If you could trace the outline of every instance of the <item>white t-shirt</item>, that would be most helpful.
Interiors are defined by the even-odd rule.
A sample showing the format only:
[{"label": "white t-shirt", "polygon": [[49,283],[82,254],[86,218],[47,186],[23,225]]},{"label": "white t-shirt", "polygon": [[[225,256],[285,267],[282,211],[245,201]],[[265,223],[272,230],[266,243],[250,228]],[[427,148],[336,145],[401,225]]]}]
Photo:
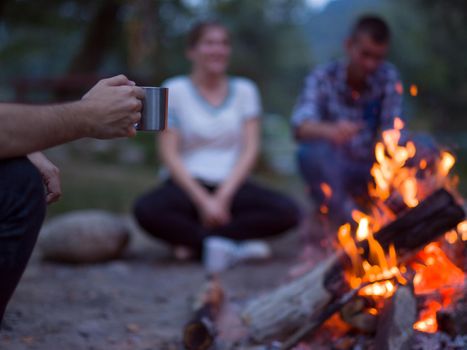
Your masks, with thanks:
[{"label": "white t-shirt", "polygon": [[208,183],[217,184],[226,179],[237,161],[243,144],[243,127],[246,120],[261,116],[261,106],[260,97],[256,85],[248,79],[235,77],[229,78],[228,94],[222,105],[215,107],[208,103],[201,95],[189,77],[185,76],[177,76],[166,81],[163,85],[169,89],[168,114],[169,112],[168,127],[177,129],[181,139],[180,152],[184,165],[192,176]]}]

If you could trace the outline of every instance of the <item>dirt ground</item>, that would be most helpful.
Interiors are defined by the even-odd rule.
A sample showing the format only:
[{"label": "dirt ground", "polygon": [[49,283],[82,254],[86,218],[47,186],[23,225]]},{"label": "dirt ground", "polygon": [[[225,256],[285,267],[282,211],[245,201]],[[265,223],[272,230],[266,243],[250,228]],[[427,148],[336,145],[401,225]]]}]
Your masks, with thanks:
[{"label": "dirt ground", "polygon": [[[27,349],[48,350],[105,350],[147,350],[182,349],[181,330],[189,318],[192,298],[206,280],[201,264],[194,262],[178,262],[171,258],[170,252],[164,245],[146,237],[132,224],[132,238],[129,248],[122,259],[102,264],[90,265],[64,265],[41,261],[40,252],[36,250],[9,306],[0,336],[0,349],[17,350]],[[221,278],[231,305],[240,305],[248,299],[285,281],[290,267],[296,263],[300,248],[300,238],[296,231],[271,241],[275,256],[268,261],[244,264],[225,272]],[[242,348],[233,345],[228,336],[223,337],[221,330],[219,349]]]}]

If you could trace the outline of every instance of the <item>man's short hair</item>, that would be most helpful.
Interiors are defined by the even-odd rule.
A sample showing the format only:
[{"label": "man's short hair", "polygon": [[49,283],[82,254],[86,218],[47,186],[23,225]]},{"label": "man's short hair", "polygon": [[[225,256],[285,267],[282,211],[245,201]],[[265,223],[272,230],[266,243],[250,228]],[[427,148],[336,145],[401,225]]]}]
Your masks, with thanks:
[{"label": "man's short hair", "polygon": [[373,15],[366,15],[359,17],[352,28],[350,35],[353,39],[362,34],[369,35],[372,40],[377,43],[381,44],[388,43],[391,35],[389,27],[385,21],[381,17]]}]

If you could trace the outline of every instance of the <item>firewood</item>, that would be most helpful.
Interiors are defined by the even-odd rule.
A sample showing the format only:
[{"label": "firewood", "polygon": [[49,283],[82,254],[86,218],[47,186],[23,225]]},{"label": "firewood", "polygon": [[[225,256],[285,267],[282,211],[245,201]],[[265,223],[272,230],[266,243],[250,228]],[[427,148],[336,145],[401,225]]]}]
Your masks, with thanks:
[{"label": "firewood", "polygon": [[[262,342],[273,339],[282,339],[296,330],[307,321],[325,312],[327,307],[337,298],[349,289],[343,274],[350,261],[343,250],[338,250],[331,256],[318,264],[308,273],[286,285],[280,287],[249,302],[242,313],[242,317],[253,341]],[[386,250],[393,243],[400,257],[415,254],[418,250],[444,233],[454,228],[464,218],[465,214],[462,207],[458,204],[450,193],[442,189],[437,191],[427,198],[416,207],[408,210],[396,220],[384,227],[374,236]],[[364,255],[368,254],[368,244],[365,240],[358,245],[364,250]]]},{"label": "firewood", "polygon": [[416,301],[412,286],[399,286],[397,290],[390,300],[386,304],[382,311],[378,328],[375,338],[375,349],[382,350],[407,350],[411,349],[411,342],[413,334],[413,325],[416,321],[417,313]]},{"label": "firewood", "polygon": [[324,281],[324,277],[336,263],[338,257],[334,255],[316,266],[312,271],[298,279],[256,299],[253,300],[247,305],[242,314],[242,318],[249,331],[251,338],[256,341],[259,342],[276,338],[280,339],[284,336],[291,333],[308,320],[313,311],[321,310],[332,301],[333,295],[325,288]]},{"label": "firewood", "polygon": [[367,310],[376,308],[375,302],[371,298],[359,296],[353,299],[340,310],[340,315],[343,320],[355,330],[361,332],[370,334],[375,332],[377,327],[378,318],[377,314],[371,313]]},{"label": "firewood", "polygon": [[224,296],[223,290],[218,279],[211,277],[201,289],[195,301],[193,308],[194,311],[192,319],[185,325],[183,333],[183,340],[185,348],[189,350],[205,350],[209,349],[215,340],[216,333],[215,321],[223,302]]},{"label": "firewood", "polygon": [[356,296],[360,289],[369,284],[365,283],[358,288],[352,290],[343,295],[342,297],[330,304],[324,309],[322,313],[314,317],[309,320],[296,332],[285,341],[278,349],[281,350],[290,350],[306,337],[310,336],[311,334],[329,318],[343,307]]},{"label": "firewood", "polygon": [[407,211],[391,223],[381,229],[374,236],[386,250],[392,242],[393,243],[399,255],[410,254],[429,243],[433,241],[446,232],[456,227],[457,224],[463,220],[465,213],[462,206],[459,205],[451,194],[444,189],[440,189],[424,200],[418,206]]}]

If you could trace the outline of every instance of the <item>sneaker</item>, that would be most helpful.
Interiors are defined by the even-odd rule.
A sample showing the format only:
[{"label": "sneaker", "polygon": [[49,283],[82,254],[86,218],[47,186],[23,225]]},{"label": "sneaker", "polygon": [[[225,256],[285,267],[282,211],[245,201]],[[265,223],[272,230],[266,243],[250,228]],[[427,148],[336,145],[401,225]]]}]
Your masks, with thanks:
[{"label": "sneaker", "polygon": [[263,241],[257,240],[249,240],[238,243],[235,241],[227,238],[216,236],[205,238],[204,245],[203,263],[208,273],[218,273],[224,271],[242,261],[253,260],[262,260],[270,258],[272,254],[269,245]]},{"label": "sneaker", "polygon": [[266,242],[259,240],[248,240],[242,242],[238,244],[237,256],[238,260],[262,260],[270,258],[272,254],[270,246]]},{"label": "sneaker", "polygon": [[204,244],[203,263],[208,273],[218,273],[228,269],[234,265],[238,260],[238,244],[234,241],[223,237],[213,236],[205,239]]}]

